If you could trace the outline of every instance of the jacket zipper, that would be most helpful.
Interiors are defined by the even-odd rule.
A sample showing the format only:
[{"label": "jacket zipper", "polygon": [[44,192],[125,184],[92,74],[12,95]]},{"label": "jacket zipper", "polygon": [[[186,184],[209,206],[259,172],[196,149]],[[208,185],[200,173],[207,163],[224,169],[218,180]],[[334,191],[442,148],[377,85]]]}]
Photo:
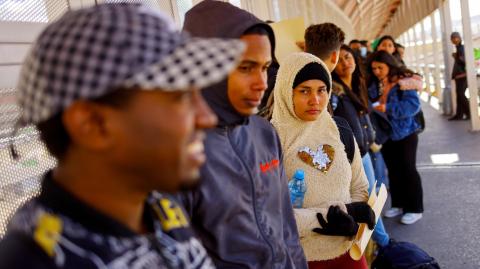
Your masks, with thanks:
[{"label": "jacket zipper", "polygon": [[275,255],[274,250],[272,244],[268,241],[267,237],[263,232],[258,220],[258,213],[257,211],[256,202],[255,185],[253,177],[248,167],[242,158],[240,158],[240,155],[234,147],[232,141],[231,143],[230,134],[230,129],[227,127],[225,127],[226,135],[231,147],[245,168],[249,176],[251,182],[252,198],[253,207],[256,225],[262,237],[269,247],[271,251],[272,255],[272,268],[274,268],[275,260]]}]

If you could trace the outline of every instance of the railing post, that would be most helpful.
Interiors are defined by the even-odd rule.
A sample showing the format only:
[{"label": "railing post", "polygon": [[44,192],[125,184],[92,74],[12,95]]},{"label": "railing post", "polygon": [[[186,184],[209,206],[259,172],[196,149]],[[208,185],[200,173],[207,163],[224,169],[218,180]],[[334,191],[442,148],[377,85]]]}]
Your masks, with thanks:
[{"label": "railing post", "polygon": [[455,110],[456,103],[453,101],[455,100],[453,95],[454,93],[451,77],[451,72],[453,67],[452,48],[450,39],[450,35],[452,31],[452,25],[449,4],[449,0],[445,0],[439,9],[440,13],[440,17],[442,32],[442,41],[444,60],[444,79],[445,87],[443,91],[443,96],[442,109],[444,115],[453,115]]},{"label": "railing post", "polygon": [[412,58],[412,66],[413,64],[415,68],[414,68],[416,72],[418,72],[420,71],[418,63],[418,53],[416,41],[416,33],[414,27],[412,27],[407,31],[409,35],[409,38],[413,44],[412,49],[413,49]]},{"label": "railing post", "polygon": [[468,87],[470,95],[470,102],[471,124],[472,131],[480,131],[480,119],[478,111],[478,96],[477,77],[474,62],[473,47],[473,43],[471,27],[471,23],[468,0],[461,0],[461,9],[463,29],[463,35],[465,50],[465,56],[467,75],[467,79]]},{"label": "railing post", "polygon": [[434,93],[435,95],[439,100],[441,103],[442,95],[442,90],[440,82],[440,64],[439,59],[435,56],[439,55],[439,51],[437,41],[437,30],[435,17],[433,12],[430,16],[431,23],[432,41],[433,54],[434,64],[434,76],[435,88]]},{"label": "railing post", "polygon": [[423,57],[424,67],[424,75],[426,86],[426,90],[428,94],[429,100],[431,96],[430,79],[430,75],[429,68],[427,60],[427,55],[426,40],[425,27],[424,23],[424,19],[422,19],[421,23],[420,21],[421,26],[421,30],[422,48]]},{"label": "railing post", "polygon": [[404,43],[405,49],[405,63],[408,65],[406,66],[410,65],[412,57],[411,56],[410,40],[408,32],[408,30],[404,32],[405,44]]}]

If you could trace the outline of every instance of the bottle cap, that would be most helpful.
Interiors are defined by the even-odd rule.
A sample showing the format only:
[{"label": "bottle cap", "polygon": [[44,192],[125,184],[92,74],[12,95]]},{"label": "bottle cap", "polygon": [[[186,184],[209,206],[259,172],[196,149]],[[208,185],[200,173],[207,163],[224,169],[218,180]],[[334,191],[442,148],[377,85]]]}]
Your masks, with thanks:
[{"label": "bottle cap", "polygon": [[299,169],[295,171],[294,178],[302,180],[304,180],[304,171],[301,169]]}]

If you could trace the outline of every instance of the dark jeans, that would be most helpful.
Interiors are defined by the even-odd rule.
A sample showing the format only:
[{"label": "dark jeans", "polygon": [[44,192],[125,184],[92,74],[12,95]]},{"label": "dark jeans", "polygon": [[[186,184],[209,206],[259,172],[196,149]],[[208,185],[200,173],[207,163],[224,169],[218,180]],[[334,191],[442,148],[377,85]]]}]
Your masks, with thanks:
[{"label": "dark jeans", "polygon": [[418,143],[418,135],[414,133],[398,141],[388,140],[383,146],[381,151],[385,161],[388,170],[391,199],[392,203],[392,207],[402,208],[404,213],[419,213],[423,212],[423,193],[421,179],[416,167],[416,154]]},{"label": "dark jeans", "polygon": [[466,76],[465,78],[461,78],[455,79],[456,93],[456,105],[457,107],[455,116],[459,117],[463,117],[464,115],[468,117],[470,117],[469,101],[465,95],[465,92],[467,88],[467,81]]}]

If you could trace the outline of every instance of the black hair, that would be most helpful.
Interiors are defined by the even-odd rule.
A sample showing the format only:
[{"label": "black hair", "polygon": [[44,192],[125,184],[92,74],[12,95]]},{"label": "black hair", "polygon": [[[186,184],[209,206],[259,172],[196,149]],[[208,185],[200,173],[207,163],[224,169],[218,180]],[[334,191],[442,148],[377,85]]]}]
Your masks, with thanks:
[{"label": "black hair", "polygon": [[[393,37],[389,35],[386,35],[382,36],[377,44],[376,48],[375,46],[375,51],[378,51],[378,48],[382,42],[386,40],[390,40],[395,47],[395,45],[396,43]],[[396,52],[396,47],[395,50]]]},{"label": "black hair", "polygon": [[40,133],[40,138],[44,143],[50,154],[59,160],[64,157],[70,143],[70,137],[65,128],[62,121],[62,117],[63,113],[58,113],[46,120],[37,124],[36,126]]},{"label": "black hair", "polygon": [[399,43],[394,43],[395,48],[395,52],[392,55],[403,65],[405,65],[405,63],[404,63],[401,55],[400,55],[399,51],[400,47],[401,49],[405,49],[405,47]]},{"label": "black hair", "polygon": [[372,62],[378,62],[386,64],[389,68],[388,76],[390,81],[393,81],[405,77],[410,77],[414,75],[414,74],[418,75],[413,71],[407,68],[403,65],[392,55],[387,52],[383,51],[377,51],[373,53],[369,59],[367,68],[369,76],[369,84],[376,82],[378,82],[378,78],[373,74],[372,67]]},{"label": "black hair", "polygon": [[267,29],[268,26],[267,26],[263,24],[257,24],[250,27],[242,33],[244,34],[242,35],[255,35],[270,36],[270,34],[268,30]]},{"label": "black hair", "polygon": [[[364,76],[361,67],[363,64],[361,60],[354,52],[350,47],[346,45],[342,45],[340,50],[344,50],[351,54],[354,59],[356,67],[352,75],[352,87],[351,89],[344,83],[336,72],[332,70],[332,80],[342,85],[346,90],[347,95],[351,98],[358,99],[360,104],[361,103],[363,107],[361,109],[368,112],[368,93]],[[357,96],[351,96],[350,90]]]},{"label": "black hair", "polygon": [[259,23],[252,26],[248,28],[244,31],[242,35],[256,35],[267,36],[270,42],[271,48],[271,52],[272,62],[277,62],[277,60],[275,56],[275,38],[274,33],[272,29],[269,25],[263,23]]},{"label": "black hair", "polygon": [[341,29],[332,23],[323,23],[321,24],[311,25],[306,29],[304,37],[305,41],[305,51],[314,55],[324,60],[333,52],[338,50],[345,40],[345,34],[342,29]]},{"label": "black hair", "polygon": [[[48,150],[54,157],[60,160],[65,156],[70,145],[71,141],[70,137],[63,123],[63,110],[48,119],[37,124],[36,126],[40,133],[40,137]],[[91,102],[120,108],[128,104],[136,90],[130,90],[123,89],[119,90],[116,90],[109,93],[98,98],[91,100]]]},{"label": "black hair", "polygon": [[368,46],[368,41],[366,40],[360,40],[359,42],[364,46]]},{"label": "black hair", "polygon": [[394,43],[395,46],[398,50],[398,48],[402,48],[405,49],[405,48],[402,44],[398,43]]},{"label": "black hair", "polygon": [[357,39],[352,39],[349,43],[349,45],[351,45],[355,43],[360,43],[361,45],[361,42]]}]

